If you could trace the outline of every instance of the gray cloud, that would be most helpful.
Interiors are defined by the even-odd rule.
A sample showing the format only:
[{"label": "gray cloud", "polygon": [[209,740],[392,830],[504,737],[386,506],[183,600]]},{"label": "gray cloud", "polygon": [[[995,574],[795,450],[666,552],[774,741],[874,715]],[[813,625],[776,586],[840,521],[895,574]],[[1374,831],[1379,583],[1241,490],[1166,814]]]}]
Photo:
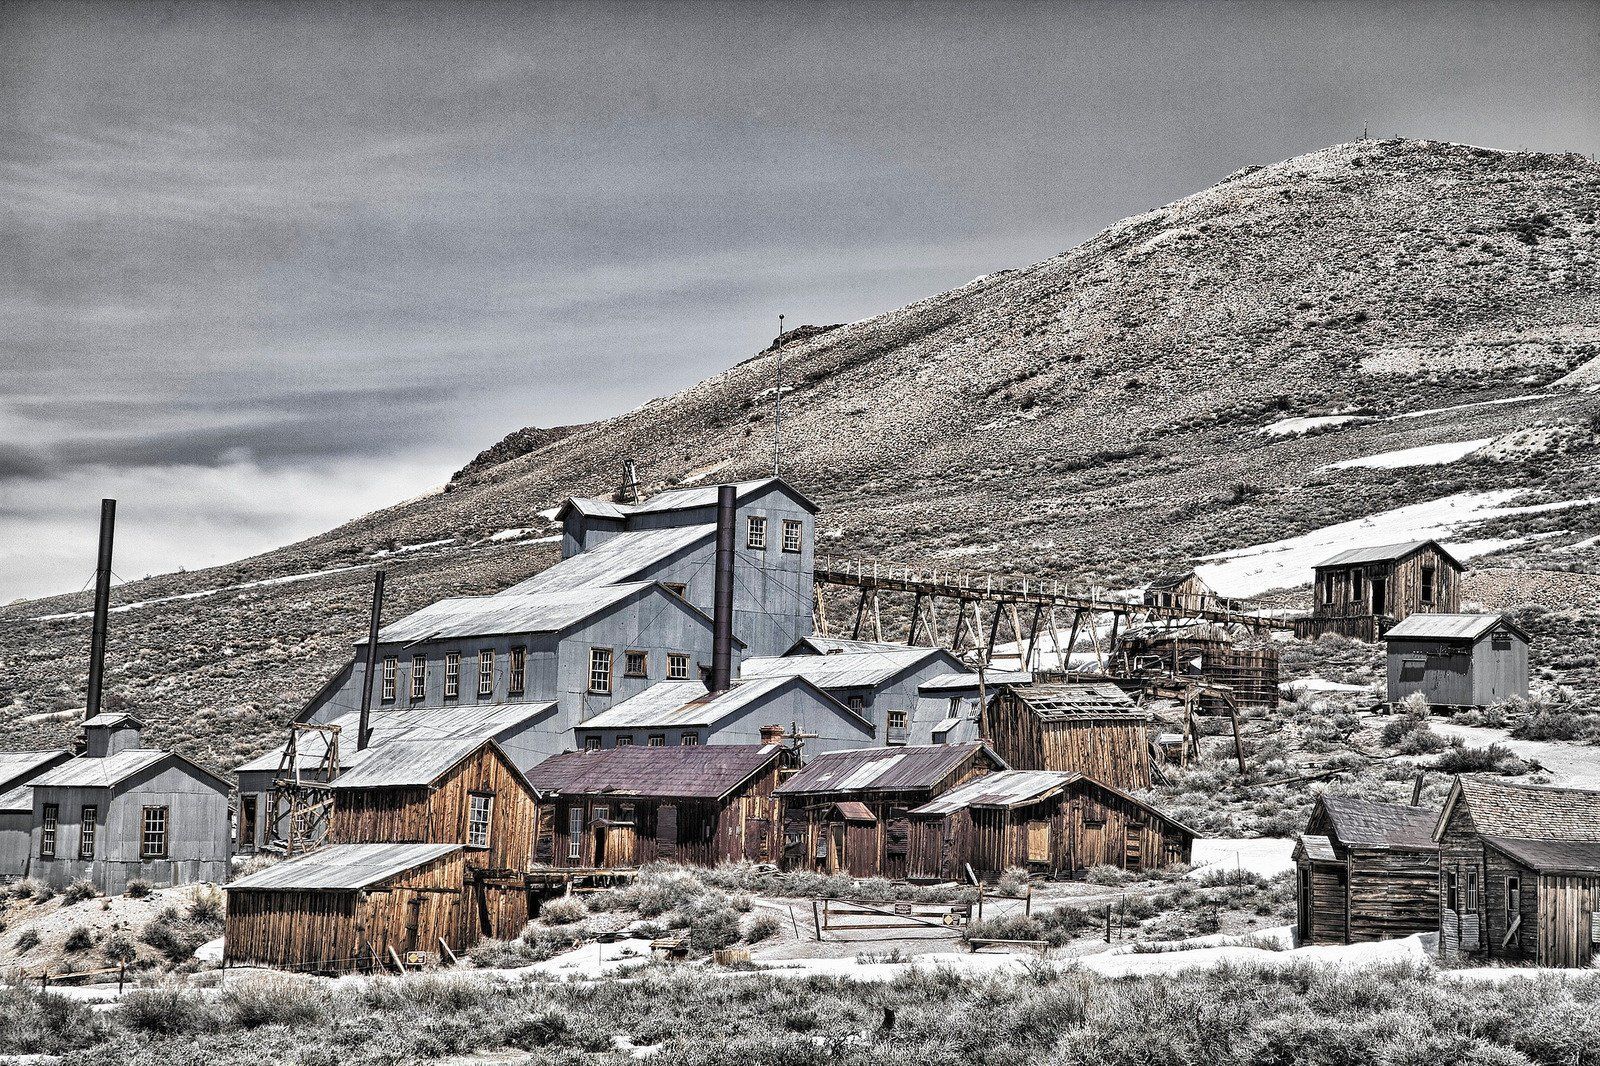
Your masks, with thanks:
[{"label": "gray cloud", "polygon": [[[888,4],[0,4],[0,486],[63,480],[94,495],[94,472],[164,472],[148,485],[172,485],[190,467],[286,473],[378,454],[408,470],[405,483],[438,476],[516,426],[598,418],[692,383],[763,348],[781,310],[794,322],[850,321],[1070,246],[1108,223],[1206,186],[1233,170],[1373,133],[1591,152],[1600,147],[1600,83],[1592,75],[1600,12],[1594,5],[1423,1],[1406,5],[1127,3]],[[170,566],[185,561],[182,532],[173,537]],[[286,516],[261,537],[301,527]]]}]

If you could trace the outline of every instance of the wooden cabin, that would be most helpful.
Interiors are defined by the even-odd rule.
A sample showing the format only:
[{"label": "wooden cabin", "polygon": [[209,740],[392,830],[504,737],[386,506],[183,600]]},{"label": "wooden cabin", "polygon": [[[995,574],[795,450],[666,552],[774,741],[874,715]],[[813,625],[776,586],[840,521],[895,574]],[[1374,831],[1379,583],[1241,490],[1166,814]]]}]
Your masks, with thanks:
[{"label": "wooden cabin", "polygon": [[1466,956],[1487,960],[1529,962],[1548,967],[1586,967],[1592,965],[1600,948],[1600,791],[1517,784],[1488,778],[1458,777],[1447,797],[1433,836],[1439,845],[1440,952],[1447,957]]},{"label": "wooden cabin", "polygon": [[828,753],[816,758],[777,788],[783,803],[784,848],[784,868],[871,877],[905,878],[909,874],[910,828],[909,811],[966,782],[1007,767],[1004,761],[984,743],[974,743],[880,748]]},{"label": "wooden cabin", "polygon": [[1326,794],[1317,800],[1306,829],[1293,851],[1297,870],[1297,926],[1299,943],[1348,943],[1389,939],[1436,930],[1438,923],[1438,850],[1432,835],[1440,813],[1437,807],[1419,807]]},{"label": "wooden cabin", "polygon": [[1215,592],[1193,569],[1185,571],[1161,574],[1151,580],[1145,591],[1143,599],[1146,606],[1172,609],[1197,611],[1227,609],[1232,604],[1218,597]]},{"label": "wooden cabin", "polygon": [[1041,876],[1060,879],[1080,877],[1095,865],[1110,865],[1134,872],[1188,862],[1197,833],[1133,796],[1080,774],[1035,770],[1005,770],[976,778],[909,812],[910,832],[910,876],[919,879],[960,880],[969,868],[984,880],[994,880],[1013,867]]},{"label": "wooden cabin", "polygon": [[1146,716],[1126,693],[1110,682],[1003,685],[990,700],[988,723],[990,741],[997,754],[1012,768],[1079,773],[1113,787],[1134,790],[1150,787],[1151,779]]},{"label": "wooden cabin", "polygon": [[1458,613],[1463,565],[1436,540],[1422,540],[1347,550],[1315,566],[1312,615],[1294,623],[1297,637],[1314,638],[1328,632],[1366,641],[1379,641],[1390,627],[1416,613]]},{"label": "wooden cabin", "polygon": [[1481,707],[1514,697],[1526,697],[1529,687],[1529,638],[1514,622],[1494,614],[1414,614],[1387,631],[1387,694],[1390,705],[1397,705],[1414,694],[1421,694],[1432,707]]},{"label": "wooden cabin", "polygon": [[[326,845],[309,854],[277,864],[225,886],[227,901],[224,947],[224,961],[320,972],[334,972],[392,967],[394,953],[403,959],[410,950],[442,953],[441,942],[457,953],[470,946],[480,936],[478,917],[467,896],[466,848],[458,843],[365,843]],[[500,937],[514,936],[520,927],[493,931]]]},{"label": "wooden cabin", "polygon": [[776,862],[778,855],[778,801],[774,795],[781,771],[792,758],[789,750],[776,744],[695,746],[635,746],[569,753],[543,762],[528,777],[544,798],[535,854],[537,862],[555,867],[597,869],[632,867],[662,860],[705,866],[737,861]]}]

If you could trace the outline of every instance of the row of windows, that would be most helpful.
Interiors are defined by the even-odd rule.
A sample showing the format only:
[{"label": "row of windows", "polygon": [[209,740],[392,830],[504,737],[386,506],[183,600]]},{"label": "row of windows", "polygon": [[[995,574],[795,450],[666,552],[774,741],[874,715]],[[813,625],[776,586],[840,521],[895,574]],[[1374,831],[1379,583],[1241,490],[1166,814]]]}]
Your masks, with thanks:
[{"label": "row of windows", "polygon": [[[697,746],[701,742],[698,733],[686,732],[681,734],[680,746]],[[585,751],[598,751],[602,749],[602,738],[598,736],[585,737]],[[664,734],[649,734],[647,738],[647,747],[666,747],[666,738]],[[634,746],[634,739],[632,735],[622,734],[615,738],[615,747],[627,747]]]},{"label": "row of windows", "polygon": [[[508,652],[508,695],[523,695],[526,688],[526,648],[514,647]],[[483,648],[477,655],[477,694],[481,697],[493,696],[494,690],[495,651]],[[399,657],[387,657],[383,660],[381,674],[381,699],[386,702],[397,700],[399,684]],[[461,653],[451,652],[444,657],[444,694],[446,698],[458,698],[461,690]],[[419,701],[426,697],[427,657],[419,654],[412,657],[409,681],[410,700]]]},{"label": "row of windows", "polygon": [[[1452,911],[1462,912],[1469,913],[1481,913],[1482,909],[1479,887],[1479,871],[1470,867],[1465,872],[1463,893],[1462,879],[1456,870],[1446,871],[1446,908]],[[1508,920],[1520,912],[1520,878],[1516,876],[1506,876],[1503,885],[1503,913]]]},{"label": "row of windows", "polygon": [[[752,515],[747,518],[747,530],[746,545],[747,549],[761,551],[766,549],[768,540],[768,520],[765,516]],[[782,525],[781,550],[786,553],[798,553],[802,552],[803,536],[803,523],[798,520],[784,519]]]},{"label": "row of windows", "polygon": [[[168,806],[145,806],[142,813],[140,852],[141,859],[160,859],[167,858]],[[86,805],[81,808],[77,858],[86,860],[94,858],[98,827],[98,805]],[[59,804],[45,804],[43,808],[40,844],[40,857],[47,860],[58,856],[59,820]]]},{"label": "row of windows", "polygon": [[[1418,595],[1421,606],[1431,606],[1435,605],[1437,579],[1435,566],[1422,566]],[[1350,601],[1356,603],[1366,602],[1368,594],[1368,584],[1365,570],[1350,571]],[[1375,611],[1382,608],[1387,602],[1388,581],[1387,577],[1377,577],[1371,581],[1371,591]],[[1322,579],[1322,600],[1324,604],[1332,604],[1336,601],[1337,574],[1329,571]]]},{"label": "row of windows", "polygon": [[[596,694],[609,694],[613,691],[615,658],[613,648],[595,647],[590,650],[588,685],[589,692]],[[649,652],[641,650],[627,650],[623,652],[624,678],[647,678],[649,674]],[[690,657],[687,653],[671,652],[667,654],[666,680],[688,680],[690,676]]]}]

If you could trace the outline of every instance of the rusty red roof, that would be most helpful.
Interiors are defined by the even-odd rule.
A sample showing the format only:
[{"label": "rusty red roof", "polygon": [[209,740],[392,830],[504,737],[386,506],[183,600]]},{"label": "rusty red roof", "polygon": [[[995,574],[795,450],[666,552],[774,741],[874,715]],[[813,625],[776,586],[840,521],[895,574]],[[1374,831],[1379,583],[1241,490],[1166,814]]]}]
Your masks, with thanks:
[{"label": "rusty red roof", "polygon": [[720,799],[783,756],[783,746],[776,745],[636,746],[561,754],[539,763],[526,774],[536,791],[570,795],[631,795],[657,798]]}]

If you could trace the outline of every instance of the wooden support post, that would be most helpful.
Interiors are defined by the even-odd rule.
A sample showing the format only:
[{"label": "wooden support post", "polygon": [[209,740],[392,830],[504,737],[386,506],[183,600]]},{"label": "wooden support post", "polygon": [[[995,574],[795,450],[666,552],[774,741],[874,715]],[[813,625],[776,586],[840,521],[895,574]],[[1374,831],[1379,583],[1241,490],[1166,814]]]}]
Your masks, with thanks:
[{"label": "wooden support post", "polygon": [[824,591],[825,586],[817,582],[814,586],[814,630],[821,636],[829,636],[829,626],[826,609],[826,597]]},{"label": "wooden support post", "polygon": [[884,639],[879,598],[876,590],[874,588],[872,598],[873,617],[875,641],[878,643],[883,643]]},{"label": "wooden support post", "polygon": [[1023,670],[1033,670],[1037,647],[1038,634],[1044,607],[1043,603],[1036,604],[1028,636],[1026,654],[1021,665]]},{"label": "wooden support post", "polygon": [[406,972],[404,963],[403,961],[392,945],[388,945],[387,951],[397,971],[402,974]]},{"label": "wooden support post", "polygon": [[822,924],[819,901],[813,897],[813,912],[816,941],[821,942],[823,938],[822,935]]},{"label": "wooden support post", "polygon": [[861,591],[855,615],[854,625],[852,631],[851,640],[859,639],[862,624],[868,598],[868,589],[864,586]]},{"label": "wooden support post", "polygon": [[1009,618],[1013,638],[1017,646],[1017,651],[1019,658],[1024,654],[1023,638],[1016,604],[1014,600],[1009,606]]},{"label": "wooden support post", "polygon": [[984,656],[986,662],[992,659],[998,633],[1001,618],[1003,605],[996,604],[993,618],[989,629]]},{"label": "wooden support post", "polygon": [[958,598],[958,618],[950,646],[952,654],[959,654],[967,620],[967,613],[966,601]]},{"label": "wooden support post", "polygon": [[443,954],[449,958],[452,965],[459,964],[459,959],[455,952],[451,949],[442,936],[437,939]]},{"label": "wooden support post", "polygon": [[1082,607],[1074,610],[1073,619],[1065,651],[1057,650],[1061,661],[1060,666],[1063,671],[1069,669],[1071,652],[1076,645],[1076,641],[1084,614]]},{"label": "wooden support post", "polygon": [[931,593],[926,604],[928,629],[932,639],[933,646],[938,647],[943,646],[943,641],[938,623],[938,597]]},{"label": "wooden support post", "polygon": [[906,642],[908,646],[914,646],[916,642],[917,629],[921,618],[921,611],[924,599],[924,593],[920,590],[915,593],[913,605],[910,614],[909,629]]}]

